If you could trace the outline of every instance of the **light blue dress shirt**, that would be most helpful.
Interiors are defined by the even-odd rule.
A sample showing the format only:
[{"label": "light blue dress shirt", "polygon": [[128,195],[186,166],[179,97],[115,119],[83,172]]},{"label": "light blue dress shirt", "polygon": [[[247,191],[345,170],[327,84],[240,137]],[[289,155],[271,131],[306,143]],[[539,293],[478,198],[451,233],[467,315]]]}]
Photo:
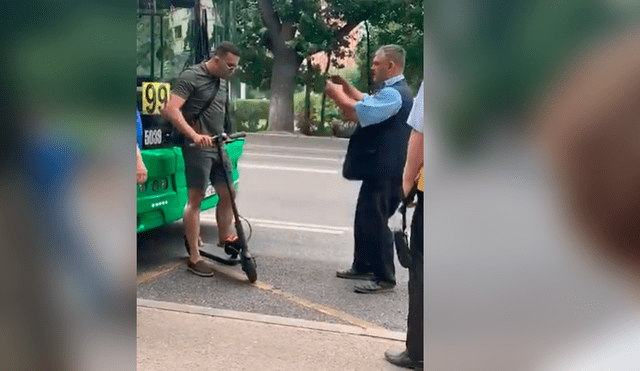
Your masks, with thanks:
[{"label": "light blue dress shirt", "polygon": [[402,105],[402,97],[398,91],[390,86],[403,79],[405,77],[402,74],[386,80],[382,89],[372,95],[365,94],[362,100],[357,103],[354,107],[355,112],[360,122],[360,126],[364,127],[380,123],[388,119],[398,113]]}]

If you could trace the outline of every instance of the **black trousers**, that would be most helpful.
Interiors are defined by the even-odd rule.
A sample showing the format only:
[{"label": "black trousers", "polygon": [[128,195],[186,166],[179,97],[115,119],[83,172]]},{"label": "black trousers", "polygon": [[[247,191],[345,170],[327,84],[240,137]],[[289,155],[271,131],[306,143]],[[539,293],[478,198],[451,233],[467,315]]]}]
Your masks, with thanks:
[{"label": "black trousers", "polygon": [[414,360],[423,360],[423,274],[423,249],[424,245],[423,232],[423,192],[418,191],[418,200],[411,224],[411,231],[410,250],[412,262],[409,268],[409,281],[408,285],[409,295],[409,311],[407,325],[407,332],[406,347],[410,358]]},{"label": "black trousers", "polygon": [[372,272],[377,279],[395,284],[394,249],[393,236],[388,226],[388,219],[395,212],[401,201],[400,197],[402,180],[398,178],[384,178],[380,179],[371,179],[363,180],[357,202],[354,227],[354,237],[355,241],[353,269],[360,272]]}]

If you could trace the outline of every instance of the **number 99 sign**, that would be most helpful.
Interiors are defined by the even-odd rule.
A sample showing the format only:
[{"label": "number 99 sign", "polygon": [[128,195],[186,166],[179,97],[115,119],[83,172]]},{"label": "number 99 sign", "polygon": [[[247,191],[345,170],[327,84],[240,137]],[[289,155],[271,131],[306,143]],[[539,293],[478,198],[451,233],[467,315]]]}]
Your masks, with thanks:
[{"label": "number 99 sign", "polygon": [[164,104],[168,101],[170,92],[170,85],[167,83],[152,83],[144,82],[142,85],[142,113],[146,115],[155,115],[160,114],[160,111]]}]

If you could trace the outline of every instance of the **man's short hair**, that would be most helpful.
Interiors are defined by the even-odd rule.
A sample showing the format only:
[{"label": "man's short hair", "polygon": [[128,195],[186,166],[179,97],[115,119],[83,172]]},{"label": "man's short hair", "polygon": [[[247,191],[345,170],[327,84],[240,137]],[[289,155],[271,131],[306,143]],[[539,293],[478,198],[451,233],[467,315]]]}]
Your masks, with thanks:
[{"label": "man's short hair", "polygon": [[225,41],[226,42],[223,42],[214,49],[213,49],[211,53],[212,57],[216,57],[216,56],[221,58],[225,56],[230,53],[238,57],[240,57],[240,52],[238,48],[233,44],[229,42]]},{"label": "man's short hair", "polygon": [[390,44],[391,45],[386,45],[379,48],[378,51],[384,53],[385,58],[395,63],[404,69],[405,64],[406,52],[402,47],[398,45]]}]

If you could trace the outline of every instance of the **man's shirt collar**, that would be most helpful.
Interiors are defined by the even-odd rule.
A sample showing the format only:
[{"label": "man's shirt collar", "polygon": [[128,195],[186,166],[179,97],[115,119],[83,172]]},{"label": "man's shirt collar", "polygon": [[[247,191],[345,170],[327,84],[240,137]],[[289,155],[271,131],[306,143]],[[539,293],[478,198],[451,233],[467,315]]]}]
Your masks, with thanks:
[{"label": "man's shirt collar", "polygon": [[403,74],[399,74],[386,80],[384,84],[385,87],[388,86],[392,85],[404,79],[405,78]]}]

